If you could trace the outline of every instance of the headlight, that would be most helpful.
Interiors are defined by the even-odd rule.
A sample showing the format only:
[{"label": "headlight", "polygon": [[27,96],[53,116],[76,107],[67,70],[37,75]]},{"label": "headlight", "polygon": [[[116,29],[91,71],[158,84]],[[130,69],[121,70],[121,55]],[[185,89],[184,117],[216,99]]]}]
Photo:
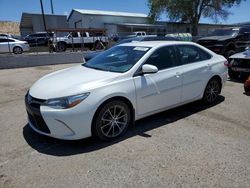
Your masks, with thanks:
[{"label": "headlight", "polygon": [[64,97],[60,98],[52,99],[47,100],[44,104],[47,106],[52,107],[50,108],[61,109],[66,109],[71,108],[79,104],[80,103],[89,96],[90,93],[83,93],[85,94],[81,94],[72,96]]}]

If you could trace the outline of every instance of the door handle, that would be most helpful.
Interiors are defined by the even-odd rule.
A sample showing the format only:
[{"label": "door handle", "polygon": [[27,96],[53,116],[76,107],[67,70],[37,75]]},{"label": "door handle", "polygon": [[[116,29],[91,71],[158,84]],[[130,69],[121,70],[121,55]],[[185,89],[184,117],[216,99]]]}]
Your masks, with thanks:
[{"label": "door handle", "polygon": [[207,64],[207,67],[210,71],[211,67],[211,64]]}]

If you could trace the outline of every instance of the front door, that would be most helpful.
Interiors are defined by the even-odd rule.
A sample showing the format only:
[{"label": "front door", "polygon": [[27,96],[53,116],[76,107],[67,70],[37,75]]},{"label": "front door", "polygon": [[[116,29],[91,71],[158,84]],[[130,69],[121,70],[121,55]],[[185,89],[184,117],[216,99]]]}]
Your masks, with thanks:
[{"label": "front door", "polygon": [[170,107],[179,103],[181,98],[182,76],[177,61],[174,47],[167,46],[159,49],[154,52],[144,64],[149,64],[153,65],[157,67],[159,71],[157,73],[140,75],[134,77],[134,81],[136,89],[137,99],[137,115],[140,116],[156,112],[163,109]]}]

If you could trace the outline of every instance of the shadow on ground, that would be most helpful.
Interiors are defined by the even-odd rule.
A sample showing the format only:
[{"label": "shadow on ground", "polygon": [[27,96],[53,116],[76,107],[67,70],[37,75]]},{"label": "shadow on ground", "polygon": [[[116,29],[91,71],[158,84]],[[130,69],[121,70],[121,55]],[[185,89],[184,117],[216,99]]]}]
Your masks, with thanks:
[{"label": "shadow on ground", "polygon": [[43,136],[38,134],[31,129],[27,124],[23,129],[23,135],[28,144],[34,149],[41,153],[56,156],[65,156],[74,155],[78,154],[91,152],[107,147],[134,136],[141,136],[150,139],[151,135],[147,134],[148,131],[155,129],[162,126],[166,126],[174,122],[192,115],[196,113],[207,109],[217,105],[224,101],[226,99],[222,96],[219,96],[217,102],[212,105],[205,105],[199,101],[192,103],[170,110],[148,117],[143,119],[136,122],[135,125],[130,127],[124,136],[114,141],[110,142],[103,142],[98,140],[94,138],[90,138],[76,141],[64,141]]}]

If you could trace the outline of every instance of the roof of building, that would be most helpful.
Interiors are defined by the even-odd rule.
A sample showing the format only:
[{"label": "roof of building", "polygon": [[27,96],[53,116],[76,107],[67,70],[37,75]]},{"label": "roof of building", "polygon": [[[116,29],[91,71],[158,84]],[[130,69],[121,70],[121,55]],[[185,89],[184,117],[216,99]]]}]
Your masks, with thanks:
[{"label": "roof of building", "polygon": [[82,14],[91,15],[102,15],[115,16],[130,17],[134,17],[147,18],[148,16],[146,14],[138,13],[121,12],[108,11],[94,10],[78,9],[72,9],[72,10],[68,18],[69,20],[71,16],[74,11],[76,11]]},{"label": "roof of building", "polygon": [[[145,24],[131,23],[114,23],[114,25],[126,26],[131,27],[131,26],[140,27],[165,27],[165,25],[155,24]],[[105,23],[109,25],[111,24],[109,23]]]},{"label": "roof of building", "polygon": [[[22,15],[20,23],[20,27],[32,27],[32,17],[35,16],[42,16],[42,14],[36,13],[29,13],[23,12]],[[48,16],[55,17],[65,17],[66,20],[67,16],[65,15],[48,14],[43,14],[46,16],[44,17],[50,17]]]}]

